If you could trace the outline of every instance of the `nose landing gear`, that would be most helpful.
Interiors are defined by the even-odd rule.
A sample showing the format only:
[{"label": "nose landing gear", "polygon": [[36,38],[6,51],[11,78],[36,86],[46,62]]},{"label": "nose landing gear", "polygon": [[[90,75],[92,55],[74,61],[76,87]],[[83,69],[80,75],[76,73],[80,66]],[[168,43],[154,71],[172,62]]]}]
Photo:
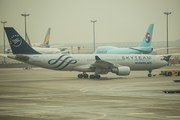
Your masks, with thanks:
[{"label": "nose landing gear", "polygon": [[152,75],[151,73],[152,71],[153,70],[149,70],[148,78],[149,77],[153,76]]}]

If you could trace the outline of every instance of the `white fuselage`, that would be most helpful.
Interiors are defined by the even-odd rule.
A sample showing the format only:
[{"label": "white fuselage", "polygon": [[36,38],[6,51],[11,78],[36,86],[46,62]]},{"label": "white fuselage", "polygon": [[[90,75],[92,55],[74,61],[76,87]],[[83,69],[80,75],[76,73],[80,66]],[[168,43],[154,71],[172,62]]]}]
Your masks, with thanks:
[{"label": "white fuselage", "polygon": [[67,71],[72,71],[91,72],[95,72],[95,68],[99,67],[100,68],[102,73],[105,72],[109,72],[111,71],[110,66],[105,64],[104,62],[102,64],[101,62],[97,64],[95,58],[95,56],[98,56],[100,59],[108,63],[114,64],[114,66],[127,66],[131,69],[129,70],[151,70],[159,68],[164,66],[167,65],[167,62],[160,57],[155,55],[135,54],[123,54],[125,55],[117,54],[71,54],[67,55],[59,54],[38,54],[36,55],[25,55],[30,57],[29,58],[29,59],[26,63],[37,66],[49,69]]}]

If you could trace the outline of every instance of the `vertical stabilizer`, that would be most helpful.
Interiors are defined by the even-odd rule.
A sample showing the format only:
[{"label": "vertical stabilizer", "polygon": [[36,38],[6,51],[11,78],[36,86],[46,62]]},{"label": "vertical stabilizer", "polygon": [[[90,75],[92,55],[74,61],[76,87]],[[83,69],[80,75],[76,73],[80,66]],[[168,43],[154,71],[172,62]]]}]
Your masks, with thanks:
[{"label": "vertical stabilizer", "polygon": [[50,46],[49,45],[50,33],[51,28],[48,28],[47,34],[46,34],[44,42],[39,46],[41,47],[45,47],[49,48]]},{"label": "vertical stabilizer", "polygon": [[148,29],[141,44],[140,47],[147,47],[151,46],[152,38],[153,30],[154,24],[150,24]]},{"label": "vertical stabilizer", "polygon": [[29,45],[30,46],[32,47],[30,40],[26,32],[26,41]]},{"label": "vertical stabilizer", "polygon": [[4,27],[4,28],[6,32],[7,37],[12,50],[13,54],[41,54],[36,51],[30,46],[29,45],[17,32],[13,27]]}]

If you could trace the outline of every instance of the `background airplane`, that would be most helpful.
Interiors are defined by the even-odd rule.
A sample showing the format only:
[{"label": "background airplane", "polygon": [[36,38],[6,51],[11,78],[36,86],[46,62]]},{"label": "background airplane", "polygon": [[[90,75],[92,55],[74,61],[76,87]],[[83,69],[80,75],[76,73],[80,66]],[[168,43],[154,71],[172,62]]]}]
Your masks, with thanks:
[{"label": "background airplane", "polygon": [[151,45],[153,30],[154,24],[150,24],[148,29],[140,46],[138,47],[122,48],[120,48],[112,46],[103,46],[99,47],[95,50],[93,54],[148,54],[152,52],[153,51],[153,47]]},{"label": "background airplane", "polygon": [[[38,47],[44,47],[49,48],[50,47],[49,42],[50,37],[50,33],[51,27],[50,29],[49,27],[47,32],[43,43],[33,43],[32,46],[35,47],[33,46]],[[29,44],[29,43],[28,42],[28,44]]]},{"label": "background airplane", "polygon": [[[26,41],[29,45],[30,46],[35,50],[40,53],[47,54],[54,54],[61,53],[61,50],[57,48],[53,48],[41,47],[32,47],[29,37],[28,36],[26,32]],[[43,45],[42,44],[42,46],[43,46]]]},{"label": "background airplane", "polygon": [[165,57],[163,58],[157,55],[135,54],[131,55],[127,54],[105,54],[98,55],[92,54],[70,54],[66,55],[60,54],[41,54],[28,45],[26,41],[11,27],[7,27],[3,28],[5,29],[9,42],[13,52],[13,55],[9,55],[1,54],[1,56],[6,56],[6,57],[27,63],[33,65],[49,69],[65,71],[76,71],[83,72],[82,74],[78,74],[78,78],[88,78],[88,74],[85,73],[88,72],[94,72],[94,74],[89,76],[92,79],[97,78],[97,79],[101,78],[99,74],[106,74],[109,72],[115,73],[117,75],[128,75],[130,74],[130,70],[148,70],[149,72],[148,76],[151,77],[151,73],[153,69],[156,69],[165,66],[170,57],[171,56]]},{"label": "background airplane", "polygon": [[[49,45],[50,35],[51,28],[48,28],[45,38],[43,43],[32,43],[32,47],[35,48],[33,47],[47,48],[56,48],[51,50],[53,50],[56,54],[55,50],[56,51],[55,49],[57,49],[61,51],[64,51],[68,48],[64,47],[61,47],[65,45],[50,45],[52,46]],[[28,42],[28,44],[29,44],[29,43]]]}]

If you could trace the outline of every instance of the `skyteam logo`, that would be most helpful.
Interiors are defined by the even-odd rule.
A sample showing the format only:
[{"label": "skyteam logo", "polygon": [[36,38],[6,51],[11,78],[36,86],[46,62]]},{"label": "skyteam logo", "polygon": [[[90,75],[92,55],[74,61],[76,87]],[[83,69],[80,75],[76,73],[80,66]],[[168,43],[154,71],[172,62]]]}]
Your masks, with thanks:
[{"label": "skyteam logo", "polygon": [[10,44],[14,46],[14,47],[18,47],[22,44],[22,40],[19,35],[12,35],[10,38]]},{"label": "skyteam logo", "polygon": [[52,59],[48,61],[48,64],[52,65],[56,65],[55,66],[54,68],[58,68],[58,70],[61,70],[68,66],[70,64],[75,64],[78,62],[75,60],[71,58],[73,57],[63,55],[61,56],[57,59]]},{"label": "skyteam logo", "polygon": [[146,43],[149,43],[151,39],[151,36],[149,32],[147,32],[146,35]]}]

